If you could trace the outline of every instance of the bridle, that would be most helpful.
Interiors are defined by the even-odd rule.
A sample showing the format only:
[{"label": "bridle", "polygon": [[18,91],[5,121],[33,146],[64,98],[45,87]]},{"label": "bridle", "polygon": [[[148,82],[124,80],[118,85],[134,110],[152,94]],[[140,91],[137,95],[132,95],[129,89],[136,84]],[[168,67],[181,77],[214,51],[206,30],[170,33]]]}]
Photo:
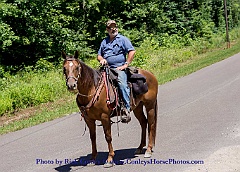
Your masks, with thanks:
[{"label": "bridle", "polygon": [[[74,60],[78,61],[78,73],[77,77],[73,76],[68,76],[66,79],[66,84],[67,84],[69,79],[73,78],[77,84],[78,79],[81,77],[81,67],[80,63],[77,59],[69,58],[70,59],[66,59],[66,61],[74,61]],[[67,75],[65,73],[64,71],[64,75]]]},{"label": "bridle", "polygon": [[[68,61],[74,61],[74,60],[78,62],[78,73],[77,77],[73,76],[68,76],[66,79],[66,86],[67,84],[69,79],[71,79],[71,78],[75,80],[75,81],[77,85],[78,80],[81,76],[81,68],[82,70],[81,64],[78,59],[73,58],[69,58],[65,60]],[[96,92],[95,90],[94,94],[87,95],[83,94],[81,94],[78,90],[78,95],[85,97],[89,97],[93,96]],[[64,74],[66,75],[65,72]]]}]

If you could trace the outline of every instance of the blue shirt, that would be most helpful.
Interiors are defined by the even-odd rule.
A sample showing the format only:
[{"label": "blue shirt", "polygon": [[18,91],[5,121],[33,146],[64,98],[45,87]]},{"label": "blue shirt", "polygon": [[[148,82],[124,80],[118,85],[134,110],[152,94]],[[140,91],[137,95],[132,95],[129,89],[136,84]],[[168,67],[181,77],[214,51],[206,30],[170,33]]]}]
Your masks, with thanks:
[{"label": "blue shirt", "polygon": [[109,36],[104,39],[101,43],[100,47],[98,51],[98,55],[100,55],[105,59],[107,60],[108,64],[111,68],[115,68],[123,65],[126,61],[126,55],[129,51],[134,50],[134,48],[128,38],[120,34],[118,34],[110,43],[110,38]]}]

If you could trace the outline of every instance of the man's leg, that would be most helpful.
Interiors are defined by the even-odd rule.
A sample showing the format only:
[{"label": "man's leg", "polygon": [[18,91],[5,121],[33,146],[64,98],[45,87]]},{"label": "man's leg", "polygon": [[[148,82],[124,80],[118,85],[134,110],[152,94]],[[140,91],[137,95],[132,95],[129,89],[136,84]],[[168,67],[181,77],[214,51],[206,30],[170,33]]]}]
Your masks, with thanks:
[{"label": "man's leg", "polygon": [[130,88],[128,87],[127,80],[127,74],[125,70],[123,71],[119,70],[115,70],[118,74],[118,83],[119,89],[121,94],[127,111],[126,114],[127,116],[125,120],[124,118],[124,122],[129,122],[131,120],[130,115]]}]

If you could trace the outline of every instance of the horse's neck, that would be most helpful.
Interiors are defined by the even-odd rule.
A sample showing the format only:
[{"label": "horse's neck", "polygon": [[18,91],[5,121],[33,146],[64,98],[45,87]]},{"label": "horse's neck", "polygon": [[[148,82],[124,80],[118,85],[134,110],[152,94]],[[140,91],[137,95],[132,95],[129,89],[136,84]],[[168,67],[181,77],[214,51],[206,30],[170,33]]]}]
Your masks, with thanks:
[{"label": "horse's neck", "polygon": [[99,73],[95,70],[86,65],[87,64],[81,63],[82,69],[81,75],[78,82],[78,87],[79,93],[87,95],[91,94],[96,88],[100,77]]}]

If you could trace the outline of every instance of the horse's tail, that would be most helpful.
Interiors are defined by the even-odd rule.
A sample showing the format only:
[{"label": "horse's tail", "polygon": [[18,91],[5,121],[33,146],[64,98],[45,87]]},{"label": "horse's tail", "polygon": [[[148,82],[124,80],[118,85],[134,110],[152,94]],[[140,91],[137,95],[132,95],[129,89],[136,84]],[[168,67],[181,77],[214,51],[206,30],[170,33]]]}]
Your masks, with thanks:
[{"label": "horse's tail", "polygon": [[157,98],[155,102],[154,113],[155,113],[154,116],[155,114],[154,118],[153,133],[153,144],[155,145],[156,136],[157,132],[157,121],[158,111],[158,107]]}]

